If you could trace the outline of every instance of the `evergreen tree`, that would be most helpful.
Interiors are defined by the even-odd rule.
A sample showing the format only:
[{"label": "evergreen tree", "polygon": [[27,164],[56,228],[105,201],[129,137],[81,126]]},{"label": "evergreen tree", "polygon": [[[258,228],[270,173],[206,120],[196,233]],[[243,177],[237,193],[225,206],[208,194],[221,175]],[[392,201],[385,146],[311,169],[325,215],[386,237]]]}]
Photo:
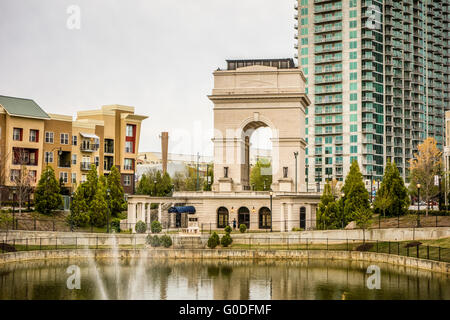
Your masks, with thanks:
[{"label": "evergreen tree", "polygon": [[406,213],[410,203],[407,189],[395,163],[388,162],[386,166],[382,182],[376,196],[374,203],[374,207],[382,211],[384,215],[395,216],[402,215]]},{"label": "evergreen tree", "polygon": [[363,177],[360,171],[359,166],[357,161],[353,161],[351,165],[350,170],[345,180],[345,183],[342,189],[343,196],[340,201],[342,215],[341,213],[341,217],[342,219],[341,224],[346,225],[350,222],[354,220],[356,210],[361,208],[366,209],[370,207],[369,202],[369,194],[365,186],[363,181]]},{"label": "evergreen tree", "polygon": [[113,166],[109,175],[107,179],[107,187],[110,192],[110,200],[109,198],[110,203],[111,217],[119,217],[120,213],[125,209],[124,207],[126,203],[124,197],[124,191],[121,183],[121,179],[119,171],[115,166]]},{"label": "evergreen tree", "polygon": [[107,197],[106,186],[106,180],[103,176],[98,180],[96,192],[92,201],[89,206],[89,217],[91,224],[98,227],[103,227],[106,223],[108,206],[106,198]]},{"label": "evergreen tree", "polygon": [[163,197],[171,195],[173,187],[172,183],[172,179],[168,173],[163,174],[158,170],[149,170],[148,172],[143,174],[138,182],[137,191],[138,194],[143,194],[153,196],[161,196]]},{"label": "evergreen tree", "polygon": [[58,209],[62,204],[62,198],[60,194],[60,188],[59,183],[55,176],[54,170],[49,165],[42,173],[35,191],[35,207],[36,211],[42,214],[48,215],[52,214],[53,211]]},{"label": "evergreen tree", "polygon": [[136,192],[137,194],[146,195],[150,195],[152,194],[151,191],[150,181],[148,176],[149,175],[144,173],[140,178],[137,185]]},{"label": "evergreen tree", "polygon": [[339,209],[337,203],[333,194],[331,185],[328,182],[325,186],[318,209],[317,218],[317,225],[318,229],[326,230],[327,229],[334,229],[339,227],[341,222],[339,218]]},{"label": "evergreen tree", "polygon": [[97,167],[93,164],[92,164],[87,176],[87,181],[85,182],[86,186],[86,199],[89,205],[93,199],[96,193],[98,184],[98,179]]},{"label": "evergreen tree", "polygon": [[87,198],[89,194],[86,182],[79,185],[74,195],[71,207],[71,213],[68,217],[68,222],[73,226],[84,226],[90,222],[89,213],[89,206]]}]

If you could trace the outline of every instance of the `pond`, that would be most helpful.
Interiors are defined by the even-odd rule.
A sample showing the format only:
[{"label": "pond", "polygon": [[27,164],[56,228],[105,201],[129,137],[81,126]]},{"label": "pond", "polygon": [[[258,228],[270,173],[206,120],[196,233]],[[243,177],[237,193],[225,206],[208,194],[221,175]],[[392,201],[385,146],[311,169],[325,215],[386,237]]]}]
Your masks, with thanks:
[{"label": "pond", "polygon": [[371,275],[367,273],[367,268],[373,263],[323,260],[280,261],[266,260],[203,260],[101,259],[97,260],[81,259],[64,259],[60,260],[37,261],[6,264],[0,267],[0,299],[63,299],[67,300],[80,299],[150,299],[154,300],[233,299],[238,300],[271,299],[302,300],[385,299],[450,299],[450,275],[385,264],[376,264],[380,271],[380,289],[369,289],[366,282]]}]

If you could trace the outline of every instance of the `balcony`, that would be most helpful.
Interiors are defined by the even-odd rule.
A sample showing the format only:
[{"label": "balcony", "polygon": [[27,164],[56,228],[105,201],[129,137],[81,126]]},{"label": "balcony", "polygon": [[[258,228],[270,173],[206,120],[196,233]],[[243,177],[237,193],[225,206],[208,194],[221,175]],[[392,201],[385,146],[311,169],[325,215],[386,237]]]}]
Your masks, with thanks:
[{"label": "balcony", "polygon": [[99,143],[91,142],[87,140],[83,140],[81,144],[80,145],[80,150],[83,152],[94,152],[98,151],[99,147]]},{"label": "balcony", "polygon": [[106,171],[110,171],[114,164],[113,163],[113,157],[111,156],[105,156],[104,159],[104,170]]},{"label": "balcony", "polygon": [[70,168],[71,166],[71,152],[66,151],[62,151],[58,157],[58,167],[61,168]]},{"label": "balcony", "polygon": [[18,165],[37,166],[38,164],[38,149],[22,148],[13,147],[13,151],[12,164],[14,165]]},{"label": "balcony", "polygon": [[105,139],[104,148],[104,153],[110,154],[114,154],[114,140],[112,139]]}]

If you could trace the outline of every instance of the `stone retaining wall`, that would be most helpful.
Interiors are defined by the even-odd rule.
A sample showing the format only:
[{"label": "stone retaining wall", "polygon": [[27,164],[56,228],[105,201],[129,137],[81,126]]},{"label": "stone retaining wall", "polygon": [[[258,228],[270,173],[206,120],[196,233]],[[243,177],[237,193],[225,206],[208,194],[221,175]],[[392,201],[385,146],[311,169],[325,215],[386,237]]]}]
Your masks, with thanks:
[{"label": "stone retaining wall", "polygon": [[[284,250],[227,250],[175,249],[150,249],[146,250],[120,249],[119,253],[122,258],[128,258],[139,257],[143,254],[150,258],[177,259],[271,259],[275,260],[292,259],[325,259],[338,260],[361,261],[368,261],[376,263],[384,263],[450,274],[450,263],[441,262],[387,254],[370,252],[342,251],[336,251],[314,250],[309,251],[299,250],[294,251]],[[49,259],[86,258],[91,256],[97,258],[110,258],[114,255],[112,251],[108,249],[90,250],[71,250],[26,251],[3,254],[0,255],[0,264],[22,261]]]},{"label": "stone retaining wall", "polygon": [[[34,244],[41,238],[50,245],[55,245],[55,238],[64,239],[74,242],[76,237],[84,243],[89,242],[90,245],[108,245],[112,245],[115,236],[121,245],[144,244],[145,240],[146,234],[111,234],[97,233],[57,232],[23,231],[10,231],[7,233],[0,230],[0,239],[4,241],[5,237],[9,240],[18,239],[34,239]],[[234,243],[247,244],[252,237],[252,243],[267,243],[269,237],[272,244],[283,244],[287,243],[287,237],[293,243],[308,240],[315,243],[326,243],[326,239],[329,239],[329,243],[336,243],[344,241],[332,241],[349,239],[354,240],[363,240],[363,230],[318,230],[316,231],[310,231],[281,233],[277,232],[271,233],[256,233],[232,234]],[[367,230],[365,233],[365,239],[371,241],[395,241],[428,240],[450,237],[450,227],[444,227],[436,228],[405,228],[379,229]],[[207,241],[209,234],[205,234],[201,235],[203,243]],[[171,237],[177,237],[174,233]]]}]

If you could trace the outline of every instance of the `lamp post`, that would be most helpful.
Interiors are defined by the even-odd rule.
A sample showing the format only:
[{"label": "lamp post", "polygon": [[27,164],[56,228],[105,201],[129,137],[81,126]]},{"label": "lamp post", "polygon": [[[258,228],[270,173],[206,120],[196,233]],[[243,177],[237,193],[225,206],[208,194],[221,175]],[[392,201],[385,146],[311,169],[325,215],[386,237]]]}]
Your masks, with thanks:
[{"label": "lamp post", "polygon": [[[72,207],[73,201],[75,193],[76,192],[72,191],[69,205],[69,211]],[[70,219],[69,217],[70,220],[69,220],[71,232],[73,232],[73,221],[70,215],[69,214]]]},{"label": "lamp post", "polygon": [[344,196],[345,198],[345,193],[341,193],[341,196],[343,200],[342,202],[343,204],[343,210],[342,219],[341,224],[342,222],[342,228],[344,228],[344,224],[345,208],[345,201]]},{"label": "lamp post", "polygon": [[107,233],[110,233],[109,227],[110,213],[110,190],[108,187],[107,192],[107,199],[108,203],[107,214]]},{"label": "lamp post", "polygon": [[273,205],[272,207],[273,201],[273,191],[271,190],[269,194],[270,194],[270,204],[271,220],[271,231],[269,232],[273,232],[273,211],[272,213]]},{"label": "lamp post", "polygon": [[15,215],[15,201],[16,191],[14,188],[12,192],[13,194],[13,204],[12,202],[13,208],[13,230],[17,229],[15,228],[16,224]]},{"label": "lamp post", "polygon": [[417,184],[416,186],[418,190],[418,204],[417,219],[417,223],[418,225],[416,226],[420,227],[420,194],[421,184]]},{"label": "lamp post", "polygon": [[154,197],[158,196],[157,195],[157,181],[155,178],[154,183]]},{"label": "lamp post", "polygon": [[420,192],[421,184],[417,184],[416,186],[418,190],[418,204],[417,202],[418,209],[418,213],[420,210]]},{"label": "lamp post", "polygon": [[298,162],[298,158],[299,152],[295,151],[297,152],[294,152],[295,162],[295,191],[297,194],[298,190],[298,171],[297,173],[298,167],[297,169]]}]

